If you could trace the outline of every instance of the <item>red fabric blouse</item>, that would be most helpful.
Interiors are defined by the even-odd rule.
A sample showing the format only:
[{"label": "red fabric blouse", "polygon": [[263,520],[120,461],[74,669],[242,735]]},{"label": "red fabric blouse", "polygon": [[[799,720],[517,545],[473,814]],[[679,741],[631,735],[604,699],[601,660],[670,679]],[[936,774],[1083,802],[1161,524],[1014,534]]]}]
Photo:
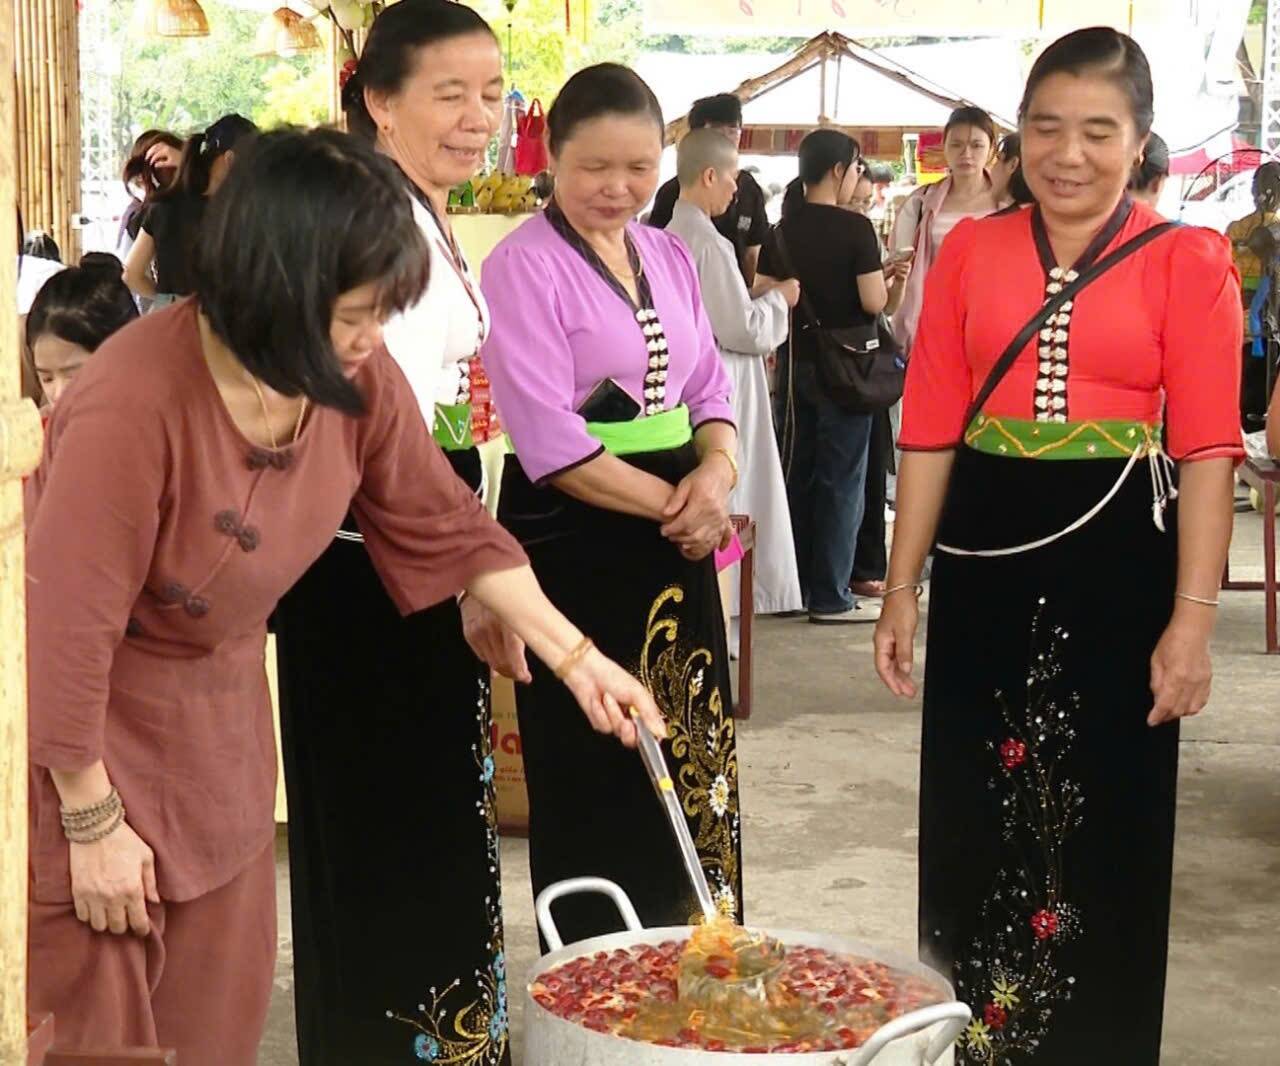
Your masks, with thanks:
[{"label": "red fabric blouse", "polygon": [[[1242,327],[1240,283],[1228,242],[1219,233],[1187,226],[1163,235],[1089,285],[1071,307],[1066,394],[1070,421],[1118,419],[1167,424],[1166,448],[1176,460],[1243,456],[1239,422]],[[900,447],[909,451],[954,448],[962,437],[964,413],[1002,352],[1046,298],[1047,268],[1033,234],[1033,209],[960,223],[944,243],[927,281],[924,306],[908,369]],[[1039,340],[1031,342],[984,406],[989,415],[1034,419]],[[1164,219],[1145,206],[1137,203],[1099,258]]]}]

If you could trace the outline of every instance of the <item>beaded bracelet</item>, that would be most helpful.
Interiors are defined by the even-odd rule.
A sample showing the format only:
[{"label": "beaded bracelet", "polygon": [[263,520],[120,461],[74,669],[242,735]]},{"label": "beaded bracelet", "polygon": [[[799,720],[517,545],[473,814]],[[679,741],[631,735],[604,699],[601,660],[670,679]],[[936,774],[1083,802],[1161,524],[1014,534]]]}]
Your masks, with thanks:
[{"label": "beaded bracelet", "polygon": [[110,794],[103,800],[86,807],[71,809],[64,806],[60,807],[60,818],[64,834],[69,841],[82,844],[93,843],[111,834],[125,821],[125,808],[117,790],[113,788]]},{"label": "beaded bracelet", "polygon": [[102,800],[90,805],[78,808],[70,808],[60,804],[60,818],[64,828],[81,828],[98,824],[110,817],[120,805],[120,797],[118,791],[113,787],[109,794]]},{"label": "beaded bracelet", "polygon": [[64,831],[69,842],[79,844],[92,844],[104,839],[116,831],[125,821],[126,813],[123,804],[112,818],[100,828],[88,830]]}]

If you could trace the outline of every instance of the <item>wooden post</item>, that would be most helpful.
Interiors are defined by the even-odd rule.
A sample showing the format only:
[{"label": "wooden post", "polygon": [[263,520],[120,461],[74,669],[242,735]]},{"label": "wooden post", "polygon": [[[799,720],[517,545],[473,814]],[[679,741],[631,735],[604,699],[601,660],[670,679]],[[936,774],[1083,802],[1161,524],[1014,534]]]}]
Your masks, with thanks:
[{"label": "wooden post", "polygon": [[47,229],[62,250],[64,261],[74,264],[79,258],[80,236],[73,223],[80,210],[80,164],[78,15],[76,0],[13,0],[3,26],[13,26],[18,61],[16,66],[17,198],[27,229]]},{"label": "wooden post", "polygon": [[[30,401],[20,399],[20,372],[16,306],[16,225],[11,205],[0,209],[0,1062],[18,1064],[27,1062],[26,986],[27,808],[26,652],[22,477],[34,469],[39,457],[41,429],[38,414]],[[16,167],[14,94],[0,92],[0,206],[14,204]],[[0,73],[14,69],[14,35],[0,31]],[[14,27],[14,0],[0,0],[0,27]]]}]

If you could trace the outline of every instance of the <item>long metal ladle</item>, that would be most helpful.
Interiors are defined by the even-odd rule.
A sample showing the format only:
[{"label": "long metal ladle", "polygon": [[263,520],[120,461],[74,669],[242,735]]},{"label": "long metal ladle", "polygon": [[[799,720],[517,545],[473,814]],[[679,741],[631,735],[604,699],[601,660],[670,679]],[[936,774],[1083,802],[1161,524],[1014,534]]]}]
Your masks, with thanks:
[{"label": "long metal ladle", "polygon": [[699,856],[665,762],[659,742],[639,718],[634,708],[630,712],[637,730],[640,753],[662,804],[678,846],[686,871],[705,918],[709,922],[719,918],[719,913],[704,873]]}]

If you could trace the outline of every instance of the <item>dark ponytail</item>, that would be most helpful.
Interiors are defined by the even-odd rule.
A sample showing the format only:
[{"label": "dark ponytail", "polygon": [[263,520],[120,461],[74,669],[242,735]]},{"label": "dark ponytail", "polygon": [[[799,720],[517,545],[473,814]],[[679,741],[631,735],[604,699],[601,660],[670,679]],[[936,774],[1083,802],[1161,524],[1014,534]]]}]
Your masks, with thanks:
[{"label": "dark ponytail", "polygon": [[416,51],[425,46],[476,33],[486,34],[496,42],[497,38],[489,24],[472,8],[452,0],[399,0],[385,8],[374,21],[356,67],[342,88],[341,101],[350,132],[371,141],[376,139],[377,129],[365,100],[365,89],[391,94],[400,93],[415,71]]},{"label": "dark ponytail", "polygon": [[783,198],[781,209],[781,217],[785,219],[794,214],[805,202],[804,182],[798,177],[788,183]]}]

